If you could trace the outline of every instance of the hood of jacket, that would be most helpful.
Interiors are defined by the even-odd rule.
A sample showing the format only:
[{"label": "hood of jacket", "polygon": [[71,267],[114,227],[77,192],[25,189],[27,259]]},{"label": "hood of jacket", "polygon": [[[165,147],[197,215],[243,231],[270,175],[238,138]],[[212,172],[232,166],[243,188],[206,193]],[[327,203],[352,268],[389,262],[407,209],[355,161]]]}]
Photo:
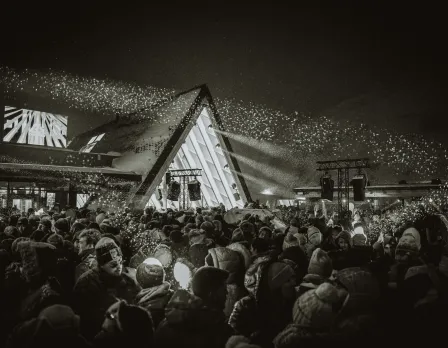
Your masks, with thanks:
[{"label": "hood of jacket", "polygon": [[218,248],[213,248],[208,251],[213,261],[213,266],[226,271],[229,272],[229,276],[228,283],[234,283],[238,278],[238,276],[244,272],[244,260],[240,253],[231,249],[223,247],[216,247]]},{"label": "hood of jacket", "polygon": [[169,282],[165,282],[159,286],[151,287],[152,288],[143,289],[137,294],[136,299],[136,303],[140,306],[147,308],[159,308],[157,309],[165,308],[167,304],[171,298],[173,292],[170,288],[171,286]]}]

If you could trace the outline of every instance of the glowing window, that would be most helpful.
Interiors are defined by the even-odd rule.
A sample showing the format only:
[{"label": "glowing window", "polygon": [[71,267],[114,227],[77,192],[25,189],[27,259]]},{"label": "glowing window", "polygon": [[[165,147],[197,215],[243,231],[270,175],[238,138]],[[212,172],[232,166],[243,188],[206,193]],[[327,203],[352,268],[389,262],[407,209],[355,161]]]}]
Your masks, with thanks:
[{"label": "glowing window", "polygon": [[86,146],[82,147],[80,151],[80,152],[89,153],[100,140],[104,137],[105,133],[98,135],[91,138]]}]

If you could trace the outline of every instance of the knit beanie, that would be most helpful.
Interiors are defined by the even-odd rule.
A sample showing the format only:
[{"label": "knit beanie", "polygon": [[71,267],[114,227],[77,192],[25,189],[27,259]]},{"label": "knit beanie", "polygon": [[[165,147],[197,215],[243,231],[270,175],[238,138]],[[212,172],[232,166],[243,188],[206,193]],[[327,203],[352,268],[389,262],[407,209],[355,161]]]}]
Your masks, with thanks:
[{"label": "knit beanie", "polygon": [[231,243],[246,241],[245,240],[242,230],[239,228],[238,228],[233,231],[231,239]]},{"label": "knit beanie", "polygon": [[161,285],[165,280],[165,271],[161,265],[153,264],[148,264],[144,262],[137,267],[136,278],[141,287],[145,289]]},{"label": "knit beanie", "polygon": [[365,235],[363,234],[355,234],[352,238],[352,239],[353,246],[365,246],[367,242],[367,239]]},{"label": "knit beanie", "polygon": [[298,325],[319,330],[330,328],[334,322],[344,303],[348,297],[348,293],[344,290],[340,289],[329,283],[325,282],[320,285],[315,289],[307,292],[298,298],[295,303],[293,309],[293,322]]},{"label": "knit beanie", "polygon": [[191,283],[192,289],[193,294],[198,297],[204,299],[208,298],[210,294],[216,291],[222,286],[226,284],[229,273],[224,270],[209,266],[205,266],[198,269],[194,275]]},{"label": "knit beanie", "polygon": [[317,227],[311,226],[310,226],[307,231],[307,233],[308,241],[315,246],[319,246],[322,241],[322,235],[320,231]]},{"label": "knit beanie", "polygon": [[102,237],[95,246],[96,255],[98,264],[100,266],[104,265],[113,260],[122,261],[122,253],[120,249],[114,241],[113,239],[106,237]]},{"label": "knit beanie", "polygon": [[333,270],[332,261],[331,259],[325,251],[319,248],[317,248],[312,254],[309,265],[308,270],[308,274],[314,274],[319,275],[325,278],[329,278],[331,275]]},{"label": "knit beanie", "polygon": [[296,275],[293,268],[287,264],[282,262],[274,262],[268,267],[267,274],[267,279],[269,288],[272,292],[280,288],[293,277]]}]

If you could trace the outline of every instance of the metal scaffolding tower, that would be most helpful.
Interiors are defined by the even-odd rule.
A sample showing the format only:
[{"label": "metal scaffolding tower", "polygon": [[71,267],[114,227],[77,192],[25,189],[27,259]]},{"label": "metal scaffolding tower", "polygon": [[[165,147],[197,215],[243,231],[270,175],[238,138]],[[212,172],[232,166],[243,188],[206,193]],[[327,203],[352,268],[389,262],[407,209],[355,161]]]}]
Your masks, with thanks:
[{"label": "metal scaffolding tower", "polygon": [[340,216],[344,213],[349,211],[349,206],[350,178],[350,169],[357,169],[359,174],[363,168],[370,168],[369,159],[367,158],[362,158],[360,159],[347,159],[328,161],[320,161],[316,162],[318,166],[317,170],[327,172],[337,170],[338,176],[338,211]]}]

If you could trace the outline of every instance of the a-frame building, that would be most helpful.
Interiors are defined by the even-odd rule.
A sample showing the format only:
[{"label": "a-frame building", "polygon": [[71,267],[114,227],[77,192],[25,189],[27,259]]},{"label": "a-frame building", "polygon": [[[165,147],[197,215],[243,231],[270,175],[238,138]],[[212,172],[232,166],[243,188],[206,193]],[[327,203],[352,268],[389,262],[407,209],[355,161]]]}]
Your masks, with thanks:
[{"label": "a-frame building", "polygon": [[[227,208],[242,207],[251,197],[240,170],[237,160],[229,154],[233,151],[230,142],[220,131],[224,129],[212,97],[206,84],[187,91],[177,94],[152,107],[121,118],[75,137],[69,144],[68,149],[80,152],[116,155],[112,163],[113,169],[135,173],[143,179],[130,190],[127,201],[139,207],[151,204],[159,208],[163,207],[178,206],[175,202],[167,201],[163,183],[167,170],[202,169],[202,175],[196,178],[201,184],[202,201],[191,202],[193,206],[216,206],[221,203]],[[158,193],[161,188],[162,198]]]}]

